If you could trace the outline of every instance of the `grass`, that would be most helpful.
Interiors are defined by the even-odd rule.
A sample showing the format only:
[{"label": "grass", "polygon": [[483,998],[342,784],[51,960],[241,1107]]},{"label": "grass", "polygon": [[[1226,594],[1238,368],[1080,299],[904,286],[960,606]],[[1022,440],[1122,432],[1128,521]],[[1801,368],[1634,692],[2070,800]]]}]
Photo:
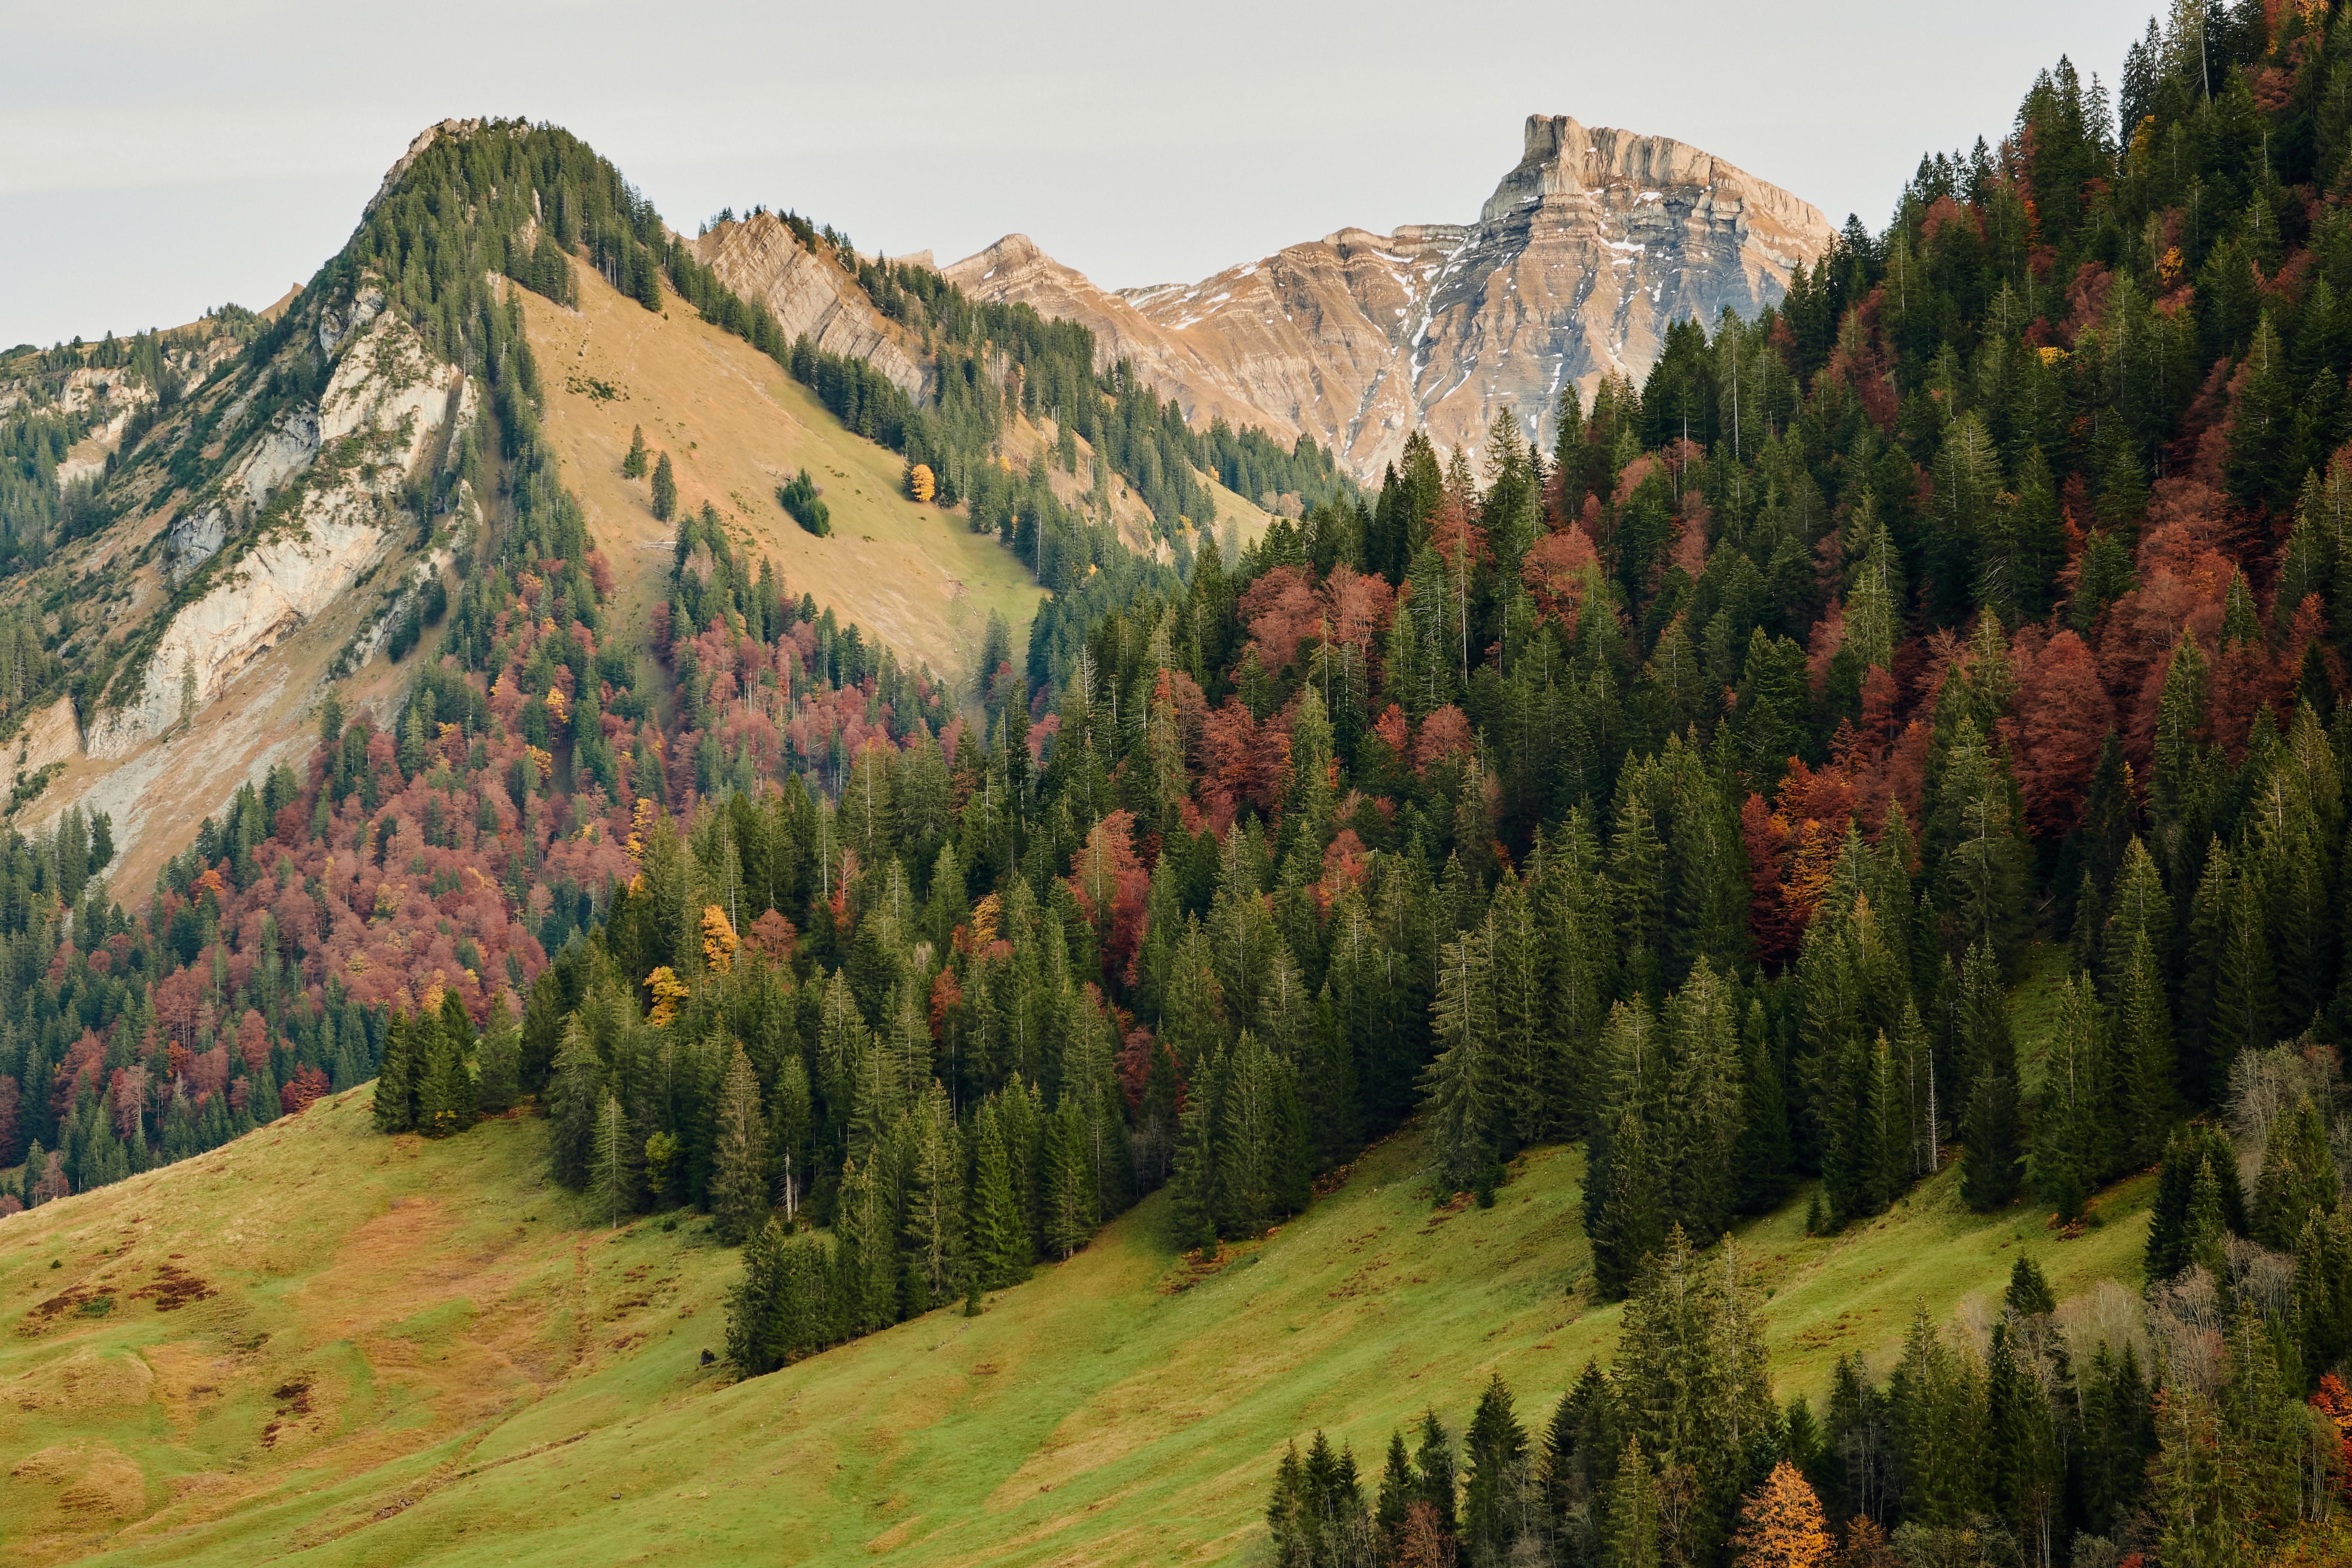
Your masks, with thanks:
[{"label": "grass", "polygon": [[[633,426],[642,426],[649,450],[671,456],[683,509],[712,503],[754,557],[769,556],[793,590],[943,675],[969,675],[992,610],[1005,616],[1020,647],[1043,594],[1019,562],[990,536],[971,534],[961,516],[904,497],[902,458],[850,432],[806,389],[740,340],[704,323],[686,302],[671,298],[665,315],[649,312],[580,267],[578,310],[562,309],[525,292],[527,331],[541,368],[548,431],[562,458],[562,480],[585,506],[594,538],[614,566],[623,619],[641,625],[649,606],[666,596],[674,529],[651,516],[649,483],[620,477]],[[822,540],[801,531],[776,499],[776,488],[804,468],[823,489],[834,532]]]},{"label": "grass", "polygon": [[[596,1564],[645,1559],[1139,1563],[1222,1561],[1257,1551],[1265,1478],[1284,1441],[1321,1425],[1374,1467],[1390,1428],[1431,1405],[1458,1424],[1491,1370],[1500,1368],[1536,1422],[1588,1357],[1611,1353],[1620,1309],[1592,1303],[1580,1214],[1582,1154],[1562,1147],[1525,1155],[1492,1209],[1431,1210],[1417,1136],[1379,1145],[1311,1212],[1198,1278],[1166,1245],[1162,1201],[1150,1200],[1075,1258],[992,1298],[976,1320],[952,1308],[737,1386],[699,1358],[720,1344],[723,1294],[737,1267],[698,1220],[595,1229],[540,1177],[541,1124],[500,1120],[447,1144],[373,1135],[362,1089],[205,1157],[6,1221],[0,1237],[0,1451],[14,1456],[0,1513],[12,1560],[240,1564],[299,1552],[307,1562]],[[2069,1241],[2021,1209],[1988,1218],[1962,1211],[1948,1168],[1887,1215],[1829,1239],[1802,1235],[1803,1199],[1742,1231],[1743,1259],[1765,1302],[1778,1390],[1819,1395],[1844,1350],[1889,1358],[1916,1303],[1938,1318],[2000,1289],[2020,1252],[2039,1258],[2063,1297],[2137,1271],[2147,1181],[2106,1194],[2099,1224]],[[158,1282],[211,1293],[158,1312]]]}]

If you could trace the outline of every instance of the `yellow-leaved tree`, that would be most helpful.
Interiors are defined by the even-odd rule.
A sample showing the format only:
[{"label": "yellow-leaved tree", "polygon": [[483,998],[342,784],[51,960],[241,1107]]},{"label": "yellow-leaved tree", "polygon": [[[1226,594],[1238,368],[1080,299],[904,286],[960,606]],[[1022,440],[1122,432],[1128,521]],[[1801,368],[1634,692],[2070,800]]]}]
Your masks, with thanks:
[{"label": "yellow-leaved tree", "polygon": [[1744,1502],[1734,1544],[1737,1561],[1749,1568],[1821,1568],[1835,1560],[1834,1542],[1825,1528],[1820,1500],[1803,1476],[1784,1459],[1776,1465],[1761,1488]]},{"label": "yellow-leaved tree", "polygon": [[909,491],[915,500],[927,503],[932,500],[936,492],[935,477],[927,464],[918,463],[910,469],[908,479]]}]

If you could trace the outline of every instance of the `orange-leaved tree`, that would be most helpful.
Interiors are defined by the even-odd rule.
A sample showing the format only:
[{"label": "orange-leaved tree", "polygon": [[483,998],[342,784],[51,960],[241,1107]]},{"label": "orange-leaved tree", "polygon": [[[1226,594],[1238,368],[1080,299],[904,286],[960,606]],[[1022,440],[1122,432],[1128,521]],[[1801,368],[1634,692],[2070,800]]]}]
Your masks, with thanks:
[{"label": "orange-leaved tree", "polygon": [[1778,1462],[1761,1488],[1743,1503],[1734,1544],[1738,1562],[1752,1568],[1820,1568],[1834,1560],[1835,1543],[1824,1526],[1821,1504],[1811,1487],[1793,1467],[1784,1460]]}]

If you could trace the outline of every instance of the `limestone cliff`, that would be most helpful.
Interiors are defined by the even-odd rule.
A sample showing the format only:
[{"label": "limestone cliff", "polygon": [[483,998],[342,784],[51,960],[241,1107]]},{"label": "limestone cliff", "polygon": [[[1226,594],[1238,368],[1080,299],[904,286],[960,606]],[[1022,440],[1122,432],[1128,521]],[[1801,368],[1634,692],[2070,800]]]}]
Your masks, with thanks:
[{"label": "limestone cliff", "polygon": [[807,248],[773,213],[761,212],[745,220],[722,222],[701,236],[695,244],[697,258],[739,296],[767,307],[789,342],[804,334],[821,350],[866,361],[912,396],[920,397],[928,388],[928,374],[901,333],[877,311],[852,276],[836,262]]},{"label": "limestone cliff", "polygon": [[1791,268],[1825,252],[1834,231],[1812,205],[1699,150],[1670,139],[1583,126],[1570,117],[1530,116],[1519,163],[1504,176],[1473,224],[1408,226],[1385,236],[1349,228],[1192,284],[1108,291],[1015,234],[946,269],[950,278],[977,298],[1029,301],[1044,314],[1081,320],[1096,331],[1103,361],[1125,357],[1194,420],[1259,424],[1281,440],[1308,433],[1366,479],[1375,479],[1413,428],[1425,428],[1441,447],[1477,440],[1496,412],[1510,408],[1530,427],[1545,431],[1560,386],[1572,380],[1589,394],[1607,374],[1645,374],[1675,319],[1712,320],[1726,307],[1748,317],[1783,295]]}]

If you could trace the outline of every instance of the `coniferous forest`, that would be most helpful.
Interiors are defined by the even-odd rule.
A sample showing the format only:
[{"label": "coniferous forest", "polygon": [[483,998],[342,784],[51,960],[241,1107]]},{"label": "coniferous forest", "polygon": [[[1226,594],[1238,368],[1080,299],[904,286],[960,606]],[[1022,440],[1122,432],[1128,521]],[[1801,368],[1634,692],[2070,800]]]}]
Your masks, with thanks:
[{"label": "coniferous forest", "polygon": [[[7,1205],[40,1203],[204,1148],[371,1078],[382,1132],[462,1137],[487,1114],[544,1117],[550,1175],[598,1223],[690,1205],[741,1252],[724,1355],[748,1379],[937,1308],[974,1311],[1148,1196],[1183,1250],[1264,1237],[1373,1142],[1409,1129],[1436,1204],[1493,1204],[1524,1150],[1580,1145],[1587,1303],[1622,1313],[1618,1348],[1539,1411],[1496,1377],[1468,1411],[1431,1410],[1376,1456],[1301,1432],[1266,1494],[1273,1558],[1289,1564],[2221,1565],[2293,1560],[2352,1487],[2352,21],[2321,5],[2185,2],[2135,43],[2114,91],[2062,62],[2035,80],[1998,143],[1923,159],[1883,232],[1856,222],[1759,317],[1678,323],[1655,365],[1445,453],[1416,435],[1377,487],[1352,486],[1322,451],[1185,421],[1076,327],[990,305],[789,217],[935,356],[925,400],[782,331],[717,282],[607,163],[544,127],[436,142],[311,289],[385,282],[430,342],[492,387],[494,421],[453,476],[507,509],[491,558],[441,601],[419,598],[393,654],[416,665],[390,725],[328,705],[311,755],[242,793],[129,914],[104,883],[112,825],[79,816],[0,847],[0,1162],[30,1155]],[[679,300],[770,355],[1054,590],[1022,649],[1001,624],[971,681],[906,667],[740,548],[712,500],[655,484],[676,548],[641,646],[608,616],[614,574],[557,475],[513,288],[563,300],[587,265],[652,310]],[[1874,1218],[1951,1166],[1967,1206],[2082,1226],[2118,1180],[2157,1173],[2144,1272],[2099,1332],[2021,1258],[1980,1331],[1917,1316],[1890,1358],[1845,1357],[1825,1400],[1777,1394],[1737,1230],[1794,1202],[1824,1236]],[[1172,561],[1147,560],[996,453],[1006,420],[1045,415],[1147,500]],[[0,563],[37,555],[108,492],[49,500],[70,420],[27,414],[0,457]],[[1207,479],[1313,501],[1230,555],[1208,527]],[[0,638],[7,693],[108,686],[22,628]],[[251,386],[317,375],[301,340],[236,322]],[[209,461],[195,431],[169,455],[126,438],[122,468]],[[2032,990],[2056,1023],[2021,1041],[2014,999]]]}]

